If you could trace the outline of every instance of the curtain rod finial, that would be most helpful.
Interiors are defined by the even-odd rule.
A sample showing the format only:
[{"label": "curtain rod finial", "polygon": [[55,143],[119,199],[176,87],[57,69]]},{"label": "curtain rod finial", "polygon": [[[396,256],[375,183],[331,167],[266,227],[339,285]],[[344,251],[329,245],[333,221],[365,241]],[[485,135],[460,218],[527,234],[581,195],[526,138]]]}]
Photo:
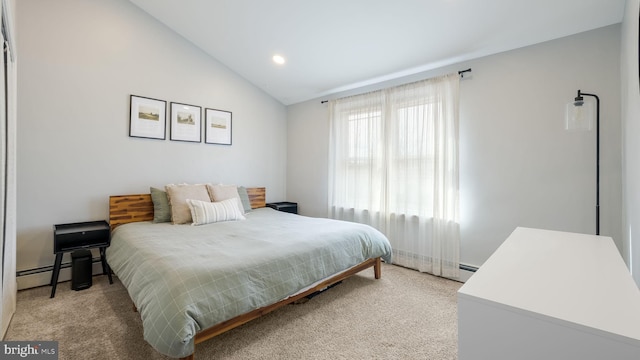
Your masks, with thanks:
[{"label": "curtain rod finial", "polygon": [[469,69],[458,71],[458,75],[459,74],[461,78],[464,78],[464,73],[469,72],[473,71],[472,70],[470,67]]}]

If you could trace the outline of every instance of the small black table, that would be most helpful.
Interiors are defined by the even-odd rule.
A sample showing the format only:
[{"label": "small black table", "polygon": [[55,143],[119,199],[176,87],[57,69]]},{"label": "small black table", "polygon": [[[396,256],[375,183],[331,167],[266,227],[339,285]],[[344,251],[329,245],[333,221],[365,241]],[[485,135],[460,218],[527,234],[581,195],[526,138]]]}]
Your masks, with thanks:
[{"label": "small black table", "polygon": [[105,253],[106,249],[110,244],[110,228],[108,223],[103,220],[98,221],[84,222],[54,225],[54,253],[56,257],[50,285],[52,285],[51,298],[55,297],[55,293],[62,262],[63,253],[81,249],[99,248],[103,274],[107,274],[111,285],[113,282],[110,269],[107,263]]},{"label": "small black table", "polygon": [[298,207],[296,202],[275,202],[271,203],[267,203],[266,206],[274,209],[279,211],[291,213],[296,214],[298,213]]}]

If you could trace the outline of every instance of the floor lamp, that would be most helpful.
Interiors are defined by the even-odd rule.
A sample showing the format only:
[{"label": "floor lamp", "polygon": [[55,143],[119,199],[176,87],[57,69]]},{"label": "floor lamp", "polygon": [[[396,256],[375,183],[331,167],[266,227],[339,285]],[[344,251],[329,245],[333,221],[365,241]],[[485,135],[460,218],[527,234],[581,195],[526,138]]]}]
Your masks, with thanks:
[{"label": "floor lamp", "polygon": [[584,101],[584,96],[594,97],[596,101],[596,235],[600,235],[600,220],[599,197],[600,193],[599,189],[600,173],[600,136],[599,132],[600,114],[600,101],[598,95],[583,92],[579,89],[574,100],[567,108],[567,117],[566,128],[569,130],[590,130],[591,119],[592,117],[590,109]]}]

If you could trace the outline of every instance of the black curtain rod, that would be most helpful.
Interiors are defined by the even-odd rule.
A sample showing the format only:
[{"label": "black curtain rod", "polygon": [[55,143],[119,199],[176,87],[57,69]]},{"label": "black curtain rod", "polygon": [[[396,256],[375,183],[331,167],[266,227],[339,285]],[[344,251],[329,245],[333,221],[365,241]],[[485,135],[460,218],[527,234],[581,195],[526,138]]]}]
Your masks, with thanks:
[{"label": "black curtain rod", "polygon": [[[472,70],[470,67],[469,69],[458,71],[458,73],[462,78],[464,77],[464,73],[471,72]],[[321,104],[327,103],[329,101],[327,100],[323,100],[322,99]]]}]

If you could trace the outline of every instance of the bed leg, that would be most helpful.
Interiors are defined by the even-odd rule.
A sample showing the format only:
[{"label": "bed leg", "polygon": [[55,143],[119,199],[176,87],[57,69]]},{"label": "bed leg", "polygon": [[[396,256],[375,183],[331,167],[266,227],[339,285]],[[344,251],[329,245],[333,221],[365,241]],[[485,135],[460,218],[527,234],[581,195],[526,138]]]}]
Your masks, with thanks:
[{"label": "bed leg", "polygon": [[194,354],[192,354],[186,357],[180,358],[180,360],[194,360]]},{"label": "bed leg", "polygon": [[380,279],[381,277],[381,258],[379,257],[375,259],[374,268],[374,273],[375,279]]}]

